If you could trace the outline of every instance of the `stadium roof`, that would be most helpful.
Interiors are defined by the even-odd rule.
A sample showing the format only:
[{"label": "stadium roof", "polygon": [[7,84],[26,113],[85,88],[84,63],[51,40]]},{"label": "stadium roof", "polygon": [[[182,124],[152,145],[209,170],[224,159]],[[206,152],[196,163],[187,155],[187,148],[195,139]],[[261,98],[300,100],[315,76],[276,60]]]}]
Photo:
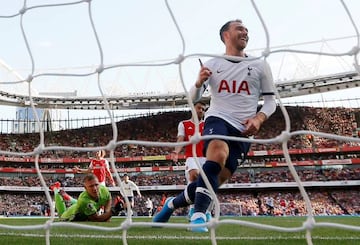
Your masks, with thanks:
[{"label": "stadium roof", "polygon": [[[360,86],[360,75],[355,71],[353,72],[339,73],[331,75],[314,77],[310,79],[277,83],[276,86],[281,98],[285,98],[299,96],[309,94],[313,94],[358,87]],[[176,93],[176,94],[128,96],[123,96],[119,97],[113,96],[107,98],[110,109],[122,110],[143,109],[160,109],[182,107],[187,105],[188,101],[185,93]],[[57,97],[33,96],[32,98],[37,108],[62,109],[95,110],[101,110],[105,109],[104,102],[102,97],[75,97],[77,96],[63,98]],[[25,107],[30,105],[30,97],[21,95],[7,93],[0,90],[0,103],[3,105],[18,106]],[[204,97],[204,100],[209,100],[209,97]]]}]

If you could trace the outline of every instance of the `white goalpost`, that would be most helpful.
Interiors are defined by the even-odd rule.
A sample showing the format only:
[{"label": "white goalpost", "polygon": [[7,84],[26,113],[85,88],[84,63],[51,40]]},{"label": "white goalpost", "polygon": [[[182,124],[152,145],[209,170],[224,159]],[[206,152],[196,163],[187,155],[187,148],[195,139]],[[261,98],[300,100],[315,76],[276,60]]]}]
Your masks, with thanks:
[{"label": "white goalpost", "polygon": [[[156,142],[133,140],[119,141],[118,136],[119,132],[112,113],[116,105],[123,109],[137,103],[143,108],[142,100],[162,102],[162,98],[175,97],[182,93],[182,99],[191,109],[192,115],[196,114],[188,89],[195,79],[200,65],[196,64],[198,58],[222,57],[221,49],[209,54],[208,49],[194,50],[190,42],[215,42],[218,38],[218,27],[227,21],[226,16],[211,30],[212,36],[201,37],[202,33],[209,35],[206,19],[199,20],[194,16],[178,16],[181,9],[186,14],[186,8],[176,1],[135,1],[139,4],[137,9],[120,8],[116,9],[102,0],[56,1],[25,1],[18,1],[17,6],[0,13],[0,24],[16,20],[17,26],[10,35],[17,38],[16,44],[21,44],[24,69],[19,68],[20,76],[0,80],[1,102],[14,106],[30,106],[39,129],[39,142],[32,152],[14,152],[0,149],[0,154],[19,157],[34,156],[36,170],[48,202],[52,204],[52,196],[40,170],[39,156],[45,151],[64,151],[93,152],[104,149],[110,152],[109,161],[117,182],[121,182],[120,175],[116,171],[114,150],[119,146],[129,144],[158,147],[174,147],[181,144],[174,142]],[[300,226],[290,228],[239,220],[232,217],[242,215],[245,211],[240,203],[220,203],[203,171],[201,173],[215,201],[212,219],[207,223],[211,244],[217,244],[216,231],[219,226],[227,224],[284,232],[306,232],[306,244],[312,245],[312,230],[317,227],[332,227],[360,231],[360,226],[351,226],[334,223],[315,222],[310,199],[291,161],[288,144],[289,138],[309,134],[341,141],[360,143],[360,139],[306,130],[291,131],[291,121],[278,92],[275,94],[285,120],[285,127],[280,135],[270,139],[239,138],[235,139],[224,137],[228,139],[266,145],[281,144],[286,163],[304,200],[307,212],[306,221]],[[47,105],[52,109],[64,108],[59,101],[85,108],[102,108],[111,119],[112,139],[103,146],[95,147],[63,146],[45,145],[45,129],[36,110]],[[353,30],[354,42],[350,43],[346,52],[304,50],[300,48],[295,50],[284,47],[273,49],[271,45],[272,37],[277,35],[276,26],[271,26],[272,21],[268,14],[263,14],[262,3],[264,8],[269,7],[268,3],[252,0],[247,2],[247,12],[243,18],[240,1],[200,1],[204,5],[224,5],[228,4],[227,8],[238,9],[236,18],[242,19],[246,22],[257,22],[262,35],[249,38],[263,40],[264,47],[255,59],[271,60],[275,55],[290,54],[309,55],[334,58],[350,57],[355,75],[360,73],[359,59],[360,45],[360,36],[357,23],[354,19],[357,10],[350,9],[346,1],[336,1],[339,10],[345,17],[340,19]],[[45,223],[40,225],[13,227],[0,223],[1,228],[20,230],[46,230],[45,239],[47,245],[51,244],[50,240],[52,227],[75,227],[101,231],[122,230],[122,244],[128,244],[128,230],[134,227],[167,227],[183,229],[195,226],[188,223],[171,223],[136,222],[128,211],[125,221],[116,227],[94,226],[68,222],[56,222],[55,210],[51,204],[51,218]],[[79,34],[76,46],[77,53],[67,53],[69,67],[74,66],[78,69],[55,68],[58,63],[62,66],[56,55],[68,52],[66,45],[72,45],[54,29],[30,29],[29,19],[35,18],[34,22],[43,27],[44,21],[52,22],[51,16],[60,17],[70,26],[62,26],[62,23],[51,23],[57,28],[68,28],[88,33],[83,38]],[[35,92],[42,88],[48,90],[39,94],[42,95],[52,92],[78,91],[77,96],[57,98],[56,96],[40,96]],[[116,38],[118,50],[112,50],[108,48],[113,41],[108,31],[123,34]],[[170,48],[164,46],[162,38],[166,39],[167,35],[176,37],[176,43]],[[48,55],[41,54],[41,49],[49,50],[58,42],[63,42],[63,46],[57,46],[57,51]],[[145,15],[152,2],[160,9],[159,13],[153,12]],[[189,37],[187,28],[194,24],[197,29],[196,35]],[[46,42],[43,32],[51,32],[54,43]],[[66,14],[77,12],[80,17],[69,22]],[[142,35],[142,29],[150,28],[154,34],[150,37]],[[142,51],[138,52],[137,47],[145,43],[144,59],[140,59]],[[148,81],[156,73],[162,85]],[[109,12],[109,16],[101,16],[97,8],[104,8]],[[188,144],[198,142],[204,138],[196,134]],[[211,14],[206,13],[207,18],[223,14],[215,9]],[[53,67],[45,71],[39,68],[46,64],[46,59]],[[123,18],[120,23],[114,23],[112,17],[116,14]],[[152,46],[159,55],[159,59],[152,60]],[[196,1],[191,1],[189,8],[201,8]],[[9,64],[13,63],[12,53],[7,54]],[[130,48],[135,60],[128,54],[121,56]],[[286,62],[278,62],[274,65],[283,68]],[[90,66],[87,60],[86,53],[91,53]],[[158,14],[159,20],[152,24],[152,19]],[[133,21],[140,18],[145,18],[140,24]],[[119,58],[109,55],[117,52]],[[189,18],[193,19],[192,23],[185,23]],[[134,42],[134,46],[128,45],[129,40]],[[154,67],[155,71],[150,72],[149,69]],[[188,73],[187,68],[194,66]],[[131,78],[128,74],[137,74]],[[128,205],[130,200],[124,198]],[[176,106],[177,100],[171,103]],[[82,106],[87,102],[90,106]],[[219,218],[226,215],[224,220]],[[127,3],[123,2],[118,7]],[[22,94],[17,94],[20,89]]]}]

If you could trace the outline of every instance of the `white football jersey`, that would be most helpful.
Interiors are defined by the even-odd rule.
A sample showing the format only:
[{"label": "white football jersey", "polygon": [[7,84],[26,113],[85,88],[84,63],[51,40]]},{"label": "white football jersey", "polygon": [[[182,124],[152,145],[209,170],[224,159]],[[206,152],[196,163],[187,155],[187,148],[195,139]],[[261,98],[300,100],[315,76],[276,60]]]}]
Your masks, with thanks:
[{"label": "white football jersey", "polygon": [[223,119],[242,132],[244,129],[243,124],[245,120],[255,116],[257,112],[258,102],[261,95],[274,95],[274,89],[271,71],[266,61],[259,59],[253,60],[246,58],[239,62],[230,61],[223,58],[212,58],[203,65],[208,67],[212,73],[208,80],[204,83],[201,93],[202,94],[209,85],[211,95],[211,99],[209,108],[205,114],[205,118],[211,116],[215,116]]},{"label": "white football jersey", "polygon": [[134,181],[128,180],[128,182],[123,181],[121,182],[124,189],[124,193],[120,193],[124,196],[131,197],[135,196],[134,195],[133,191],[137,191],[139,190],[138,186],[133,182]]}]

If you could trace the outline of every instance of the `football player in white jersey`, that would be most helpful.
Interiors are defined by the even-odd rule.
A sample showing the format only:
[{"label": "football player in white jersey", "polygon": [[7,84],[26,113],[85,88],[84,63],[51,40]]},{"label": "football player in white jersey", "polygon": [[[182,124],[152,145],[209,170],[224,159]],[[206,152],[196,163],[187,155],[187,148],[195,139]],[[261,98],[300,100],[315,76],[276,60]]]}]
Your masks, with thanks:
[{"label": "football player in white jersey", "polygon": [[[247,29],[241,20],[230,20],[220,28],[220,37],[225,46],[225,56],[235,56],[235,59],[231,57],[213,58],[203,64],[200,60],[201,68],[196,83],[190,90],[193,100],[199,99],[204,91],[209,87],[211,95],[210,107],[205,114],[205,123],[203,135],[220,135],[238,137],[247,137],[256,134],[266,119],[273,114],[276,108],[275,89],[270,68],[266,61],[249,57],[244,51],[249,39]],[[250,149],[250,144],[246,142],[232,141],[216,138],[204,141],[207,162],[203,166],[203,170],[216,194],[220,185],[230,178],[237,168],[239,159],[244,159]],[[191,224],[205,224],[191,229],[196,232],[207,232],[205,212],[212,202],[212,197],[200,175],[197,180],[191,184],[180,194],[176,197],[169,197],[165,203],[163,209],[154,217],[153,222],[167,222],[175,209],[195,203],[195,212],[191,218]],[[257,112],[260,95],[265,102]]]},{"label": "football player in white jersey", "polygon": [[130,203],[131,213],[132,215],[132,210],[134,207],[134,191],[136,191],[138,196],[141,198],[142,196],[139,188],[134,182],[130,180],[128,175],[126,174],[124,174],[123,179],[121,182],[122,188],[123,186],[123,191],[121,191],[122,196],[125,197],[125,195],[128,199]]}]

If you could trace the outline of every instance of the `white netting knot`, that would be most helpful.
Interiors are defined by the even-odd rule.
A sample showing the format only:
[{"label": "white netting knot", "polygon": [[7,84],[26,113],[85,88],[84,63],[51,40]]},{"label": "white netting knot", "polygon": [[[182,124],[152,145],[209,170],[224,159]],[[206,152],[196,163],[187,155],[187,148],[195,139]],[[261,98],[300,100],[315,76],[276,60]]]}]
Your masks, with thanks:
[{"label": "white netting knot", "polygon": [[277,141],[277,142],[281,143],[289,140],[291,137],[290,133],[287,131],[282,131],[282,133],[276,137]]},{"label": "white netting knot", "polygon": [[262,54],[264,57],[268,57],[270,54],[270,50],[268,47],[265,49],[264,50],[262,53]]},{"label": "white netting knot", "polygon": [[44,227],[45,230],[49,230],[51,227],[52,222],[53,221],[49,220],[45,222]]},{"label": "white netting knot", "polygon": [[102,64],[100,65],[99,66],[96,70],[97,73],[102,73],[104,70],[104,66]]},{"label": "white netting knot", "polygon": [[176,60],[173,62],[176,64],[180,64],[185,58],[186,57],[180,54]]},{"label": "white netting knot", "polygon": [[29,83],[33,80],[33,76],[31,74],[27,77],[26,81]]},{"label": "white netting knot", "polygon": [[314,219],[308,219],[303,223],[303,227],[307,230],[312,230],[314,228],[315,224],[315,223]]},{"label": "white netting knot", "polygon": [[193,144],[198,144],[196,143],[200,142],[201,138],[200,138],[201,136],[199,132],[195,132],[197,133],[193,133],[195,134],[189,138],[189,142]]},{"label": "white netting knot", "polygon": [[124,230],[129,230],[127,229],[131,228],[132,224],[132,221],[130,219],[126,219],[122,224],[123,231]]},{"label": "white netting knot", "polygon": [[360,51],[360,47],[356,46],[354,46],[349,52],[349,54],[350,56],[358,54]]},{"label": "white netting knot", "polygon": [[109,150],[115,150],[117,146],[116,141],[117,140],[112,139],[114,140],[109,141],[109,143],[107,145],[106,149]]},{"label": "white netting knot", "polygon": [[21,15],[25,14],[26,10],[27,11],[26,7],[23,7],[23,8],[19,10],[19,12]]},{"label": "white netting knot", "polygon": [[208,223],[208,227],[209,229],[214,228],[216,228],[216,220],[213,218],[209,220]]},{"label": "white netting knot", "polygon": [[44,149],[44,145],[43,144],[39,144],[36,148],[35,147],[33,152],[36,154],[40,154],[39,155],[43,152]]}]

